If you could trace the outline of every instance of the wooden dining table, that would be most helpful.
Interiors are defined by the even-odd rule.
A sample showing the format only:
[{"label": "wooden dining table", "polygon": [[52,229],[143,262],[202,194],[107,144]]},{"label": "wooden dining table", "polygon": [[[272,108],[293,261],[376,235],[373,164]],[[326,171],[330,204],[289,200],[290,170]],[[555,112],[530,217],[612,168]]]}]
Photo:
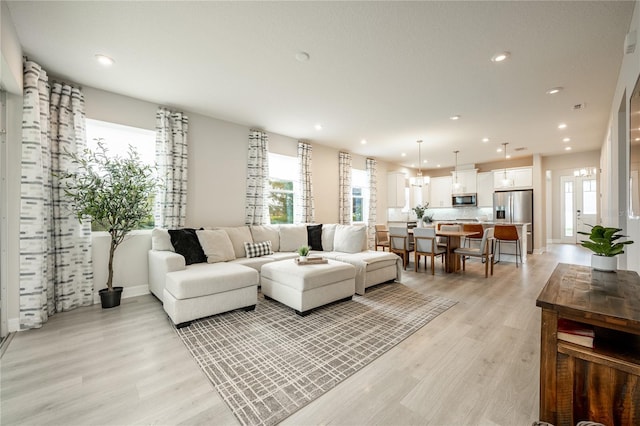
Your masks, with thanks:
[{"label": "wooden dining table", "polygon": [[445,260],[445,268],[447,272],[457,272],[460,268],[460,263],[459,259],[455,254],[455,249],[460,248],[461,237],[465,237],[478,233],[474,231],[451,231],[437,230],[435,235],[440,236],[447,237],[447,242]]}]

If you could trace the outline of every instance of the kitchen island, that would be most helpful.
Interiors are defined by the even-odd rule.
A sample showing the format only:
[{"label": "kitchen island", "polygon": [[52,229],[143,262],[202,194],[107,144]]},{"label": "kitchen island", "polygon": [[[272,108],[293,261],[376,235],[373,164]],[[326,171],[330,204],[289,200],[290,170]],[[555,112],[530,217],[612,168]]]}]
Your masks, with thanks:
[{"label": "kitchen island", "polygon": [[[471,223],[476,224],[482,224],[483,229],[496,227],[494,225],[515,225],[519,236],[522,249],[522,262],[526,264],[528,241],[531,237],[530,227],[531,223],[522,223],[518,222],[510,223],[503,221],[486,221],[482,222],[472,221],[463,221],[456,220],[452,221],[437,221],[436,223],[457,224],[462,225]],[[502,261],[515,262],[515,244],[503,243],[501,246]]]}]

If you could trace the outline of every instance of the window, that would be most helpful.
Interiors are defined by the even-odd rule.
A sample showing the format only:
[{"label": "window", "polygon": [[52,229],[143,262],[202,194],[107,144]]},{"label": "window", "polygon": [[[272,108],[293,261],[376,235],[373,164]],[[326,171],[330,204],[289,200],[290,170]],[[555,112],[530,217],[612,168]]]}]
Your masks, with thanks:
[{"label": "window", "polygon": [[[98,140],[102,138],[107,149],[107,155],[114,156],[126,156],[130,145],[135,148],[142,162],[155,167],[155,131],[127,126],[101,121],[90,119],[86,119],[86,125],[87,147],[92,150],[96,150]],[[154,220],[153,213],[151,213],[141,225],[141,229],[150,229],[154,227]],[[92,231],[105,231],[96,224],[92,224]],[[154,201],[153,196],[150,202],[152,206]]]},{"label": "window", "polygon": [[297,180],[297,171],[298,169],[296,157],[286,156],[277,154],[269,153],[269,181],[270,185],[269,202],[269,209],[270,223],[275,224],[288,224],[293,223],[294,217],[294,198],[295,190],[294,185]]},{"label": "window", "polygon": [[352,222],[366,222],[368,218],[369,188],[368,185],[368,179],[366,170],[352,169]]}]

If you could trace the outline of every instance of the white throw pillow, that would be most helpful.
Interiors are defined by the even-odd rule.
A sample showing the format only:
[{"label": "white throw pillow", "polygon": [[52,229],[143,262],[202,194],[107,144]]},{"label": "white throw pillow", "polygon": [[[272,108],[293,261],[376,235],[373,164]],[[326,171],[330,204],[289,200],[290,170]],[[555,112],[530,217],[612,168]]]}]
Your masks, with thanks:
[{"label": "white throw pillow", "polygon": [[357,253],[363,251],[366,246],[366,226],[354,225],[342,225],[338,224],[336,227],[334,239],[334,246],[333,250],[336,251],[348,253]]},{"label": "white throw pillow", "polygon": [[280,251],[280,239],[279,230],[277,225],[252,225],[250,229],[254,242],[258,242],[271,241],[271,246],[272,250],[276,252]]},{"label": "white throw pillow", "polygon": [[308,245],[307,229],[306,225],[280,225],[280,252],[291,252],[295,251],[302,246]]},{"label": "white throw pillow", "polygon": [[216,228],[226,231],[232,243],[236,259],[245,257],[245,250],[244,243],[247,242],[254,243],[250,230],[248,226],[239,226],[237,227],[224,227]]},{"label": "white throw pillow", "polygon": [[207,263],[214,263],[227,261],[235,259],[234,249],[231,241],[227,233],[223,230],[196,230],[196,234],[204,252],[207,258]]},{"label": "white throw pillow", "polygon": [[322,231],[322,241],[323,251],[334,251],[334,241],[336,226],[336,224],[323,224]]},{"label": "white throw pillow", "polygon": [[152,230],[152,250],[163,251],[168,251],[175,252],[173,245],[172,246],[170,235],[167,229],[156,228]]}]

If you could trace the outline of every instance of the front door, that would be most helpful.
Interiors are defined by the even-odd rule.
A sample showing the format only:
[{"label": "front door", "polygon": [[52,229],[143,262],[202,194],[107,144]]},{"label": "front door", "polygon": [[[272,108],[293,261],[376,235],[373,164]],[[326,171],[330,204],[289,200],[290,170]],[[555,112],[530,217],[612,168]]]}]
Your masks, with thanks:
[{"label": "front door", "polygon": [[561,242],[570,244],[580,243],[585,237],[577,232],[590,232],[590,227],[586,225],[595,225],[597,220],[597,192],[596,179],[592,177],[561,176]]},{"label": "front door", "polygon": [[[597,220],[597,196],[596,179],[592,177],[576,177],[576,186],[578,190],[576,192],[576,230],[579,232],[590,232],[590,227],[586,225],[595,225]],[[587,237],[579,234],[578,234],[578,243]]]}]

